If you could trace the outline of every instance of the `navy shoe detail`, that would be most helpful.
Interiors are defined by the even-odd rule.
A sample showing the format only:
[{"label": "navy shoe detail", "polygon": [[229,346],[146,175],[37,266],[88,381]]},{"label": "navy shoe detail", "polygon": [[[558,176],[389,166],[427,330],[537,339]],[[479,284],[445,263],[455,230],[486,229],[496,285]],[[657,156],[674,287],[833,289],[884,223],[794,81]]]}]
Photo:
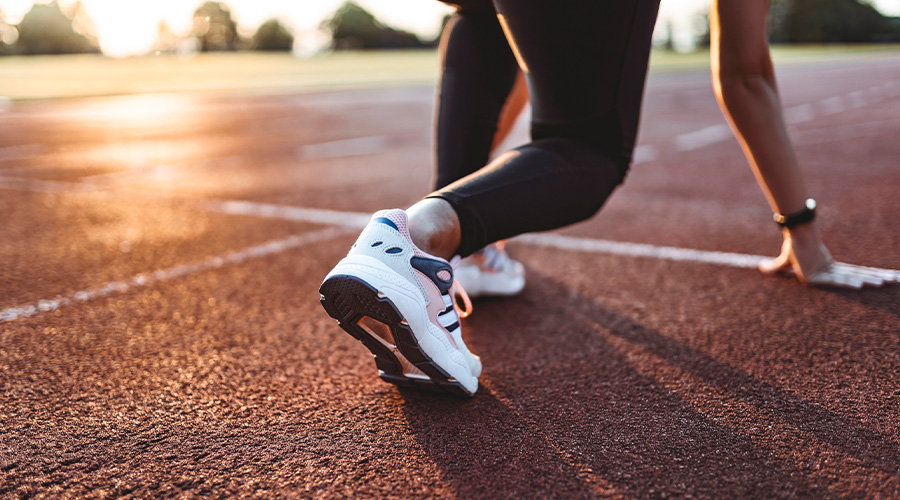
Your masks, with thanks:
[{"label": "navy shoe detail", "polygon": [[[432,280],[439,289],[442,295],[448,294],[453,283],[452,274],[452,268],[448,263],[421,257],[415,256],[411,258],[411,266]],[[439,272],[443,270],[447,271],[452,278],[448,280],[444,280],[439,277]]]},{"label": "navy shoe detail", "polygon": [[383,217],[378,217],[374,219],[374,222],[377,222],[382,223],[389,226],[398,231],[400,231],[399,230],[396,224],[391,220],[387,218]]}]

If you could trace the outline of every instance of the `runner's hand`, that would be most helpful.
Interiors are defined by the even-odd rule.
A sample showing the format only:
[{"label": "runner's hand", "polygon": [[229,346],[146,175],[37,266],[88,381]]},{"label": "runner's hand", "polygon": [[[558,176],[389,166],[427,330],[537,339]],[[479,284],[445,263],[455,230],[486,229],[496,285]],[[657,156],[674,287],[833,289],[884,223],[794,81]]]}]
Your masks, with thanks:
[{"label": "runner's hand", "polygon": [[[890,283],[900,283],[900,271],[867,267],[833,261],[824,245],[819,246],[818,255],[804,257],[806,262],[800,262],[793,250],[790,240],[786,239],[783,245],[781,254],[773,259],[767,259],[760,262],[759,267],[760,271],[768,275],[778,274],[791,276],[795,276],[803,283],[820,286],[829,286],[854,289],[859,289],[865,286],[879,287]],[[814,270],[809,272],[803,272],[804,264],[808,264],[812,260],[825,261]]]}]

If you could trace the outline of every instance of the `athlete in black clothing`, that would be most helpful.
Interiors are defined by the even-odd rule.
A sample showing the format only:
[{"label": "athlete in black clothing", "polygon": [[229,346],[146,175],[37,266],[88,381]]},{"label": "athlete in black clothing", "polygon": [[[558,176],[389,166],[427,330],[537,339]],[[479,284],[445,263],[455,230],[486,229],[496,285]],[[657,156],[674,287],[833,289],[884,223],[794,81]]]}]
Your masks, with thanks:
[{"label": "athlete in black clothing", "polygon": [[[406,387],[426,387],[462,395],[474,395],[482,368],[480,359],[468,350],[461,335],[460,310],[453,304],[455,277],[461,275],[451,256],[470,254],[489,243],[520,233],[561,227],[593,215],[626,175],[634,148],[657,0],[465,0],[443,38],[443,68],[438,123],[438,190],[406,211],[398,209],[376,212],[349,252],[328,275],[319,290],[324,309],[373,353],[383,380]],[[747,127],[761,111],[740,93],[744,88],[773,97],[774,80],[750,87],[748,75],[733,72],[746,58],[720,58],[720,97],[754,159],[772,156],[759,126]],[[533,111],[531,143],[504,154],[486,166],[500,113],[517,77],[517,66],[526,74]],[[749,21],[739,13],[761,8],[741,0],[717,0],[714,20],[737,22],[727,39],[715,24],[713,48],[742,55],[761,54],[759,42],[765,50],[764,16]],[[831,262],[826,282],[860,286],[888,282],[873,270]],[[812,207],[780,216],[779,223],[791,231],[810,225]],[[795,181],[775,181],[776,185],[798,191],[785,197],[771,193],[781,211],[804,191]],[[790,174],[791,166],[778,174],[778,162],[758,161],[760,174],[767,184],[773,175]],[[770,124],[781,116],[777,105],[764,111]],[[786,267],[786,261],[774,261],[773,272]],[[760,62],[771,70],[767,49]],[[786,245],[782,255],[792,259],[793,248]]]},{"label": "athlete in black clothing", "polygon": [[[464,345],[459,318],[465,315],[453,305],[454,271],[450,257],[470,254],[490,243],[525,232],[557,228],[592,216],[626,175],[634,147],[653,27],[659,0],[466,0],[445,34],[438,128],[439,189],[406,211],[397,209],[376,212],[349,252],[327,276],[319,290],[324,309],[374,354],[381,378],[391,383],[412,387],[427,387],[470,396],[477,391],[482,362]],[[520,67],[531,91],[533,112],[532,142],[505,154],[486,166],[498,118]]]}]

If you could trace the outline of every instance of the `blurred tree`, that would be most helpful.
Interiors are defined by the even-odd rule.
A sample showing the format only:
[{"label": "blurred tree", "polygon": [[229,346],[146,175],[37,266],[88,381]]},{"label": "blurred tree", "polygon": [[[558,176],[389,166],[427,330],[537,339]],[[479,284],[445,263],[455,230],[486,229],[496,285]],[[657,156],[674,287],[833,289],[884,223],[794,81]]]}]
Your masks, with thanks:
[{"label": "blurred tree", "polygon": [[694,15],[693,20],[693,30],[695,42],[697,47],[709,48],[711,44],[710,17],[708,11]]},{"label": "blurred tree", "polygon": [[[18,37],[13,48],[15,53],[27,55],[38,54],[99,53],[99,46],[95,38],[89,33],[82,33],[77,31],[72,19],[63,13],[57,1],[55,0],[50,3],[44,4],[35,4],[18,25]],[[82,11],[78,15],[86,17]]]},{"label": "blurred tree", "polygon": [[770,12],[770,39],[774,42],[805,43],[840,42],[871,42],[900,41],[900,27],[889,18],[884,16],[868,3],[861,2],[857,0],[773,0]]},{"label": "blurred tree", "polygon": [[204,52],[213,51],[232,51],[237,49],[240,42],[236,23],[229,8],[223,3],[211,1],[207,1],[195,10],[193,17],[193,35],[200,40],[200,50]]},{"label": "blurred tree", "polygon": [[323,26],[331,31],[333,49],[338,50],[414,48],[419,48],[431,46],[430,44],[424,43],[413,33],[395,29],[385,26],[366,10],[352,1],[348,1],[337,10],[332,18],[323,22]]},{"label": "blurred tree", "polygon": [[257,30],[253,37],[253,49],[261,51],[289,51],[293,50],[294,36],[278,19],[270,19],[263,23]]},{"label": "blurred tree", "polygon": [[663,50],[671,51],[675,51],[674,28],[674,24],[670,18],[665,22],[666,30],[666,36],[665,40],[661,46]]}]

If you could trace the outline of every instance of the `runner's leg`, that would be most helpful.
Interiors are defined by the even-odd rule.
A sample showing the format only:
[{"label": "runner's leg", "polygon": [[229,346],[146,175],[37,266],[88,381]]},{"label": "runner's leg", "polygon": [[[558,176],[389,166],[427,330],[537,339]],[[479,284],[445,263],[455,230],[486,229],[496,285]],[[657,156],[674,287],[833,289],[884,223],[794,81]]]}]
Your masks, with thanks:
[{"label": "runner's leg", "polygon": [[492,4],[488,1],[461,7],[446,26],[441,41],[441,74],[436,123],[436,158],[437,172],[434,189],[439,189],[479,169],[487,163],[501,110],[513,86],[518,70],[518,66],[505,37]]}]

